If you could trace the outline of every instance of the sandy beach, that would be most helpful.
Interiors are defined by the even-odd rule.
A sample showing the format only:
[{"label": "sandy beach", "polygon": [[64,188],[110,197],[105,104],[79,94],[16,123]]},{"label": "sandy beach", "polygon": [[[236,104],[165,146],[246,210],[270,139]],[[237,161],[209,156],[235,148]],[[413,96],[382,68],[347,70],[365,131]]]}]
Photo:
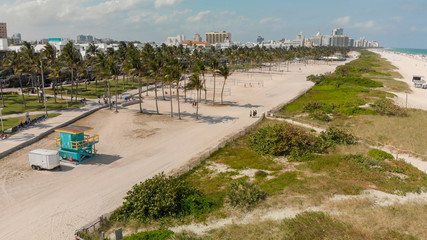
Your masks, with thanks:
[{"label": "sandy beach", "polygon": [[399,69],[397,70],[403,77],[403,79],[397,79],[405,82],[409,85],[412,92],[407,94],[405,93],[393,93],[397,95],[396,102],[401,106],[406,107],[406,95],[407,97],[407,104],[408,108],[415,108],[420,109],[427,110],[427,89],[415,88],[412,79],[413,75],[424,76],[425,80],[427,77],[427,60],[413,55],[394,52],[383,50],[372,50],[372,51],[380,54],[384,58],[391,62],[391,64],[397,67]]},{"label": "sandy beach", "polygon": [[[192,101],[185,103],[181,94],[181,109],[183,120],[170,117],[170,102],[161,100],[159,106],[162,115],[140,114],[138,104],[119,109],[119,114],[109,110],[102,110],[77,122],[76,124],[93,127],[89,134],[100,134],[100,143],[96,146],[100,156],[81,165],[63,164],[62,171],[32,171],[28,164],[28,151],[39,148],[56,149],[53,139],[58,136],[58,132],[5,158],[0,161],[0,239],[72,239],[75,230],[118,207],[122,202],[127,191],[135,184],[162,172],[168,173],[184,165],[191,159],[205,150],[217,145],[220,141],[254,123],[258,119],[249,117],[250,110],[256,110],[260,115],[281,104],[287,102],[312,86],[313,83],[306,81],[306,76],[334,71],[335,67],[340,63],[290,64],[288,73],[284,65],[279,69],[274,67],[270,73],[267,69],[257,70],[253,73],[235,72],[229,79],[225,87],[224,100],[226,105],[222,106],[200,103],[200,120],[195,119],[195,109],[192,105]],[[150,96],[144,99],[143,107],[145,112],[153,113],[155,109],[154,93],[150,91]],[[222,78],[217,76],[217,86],[221,86]],[[208,78],[208,88],[212,86],[213,81]],[[174,98],[174,112],[177,112],[177,104]],[[220,100],[219,90],[217,90],[216,101]],[[208,99],[212,99],[212,93],[208,91]],[[190,90],[186,96],[195,96]]]}]

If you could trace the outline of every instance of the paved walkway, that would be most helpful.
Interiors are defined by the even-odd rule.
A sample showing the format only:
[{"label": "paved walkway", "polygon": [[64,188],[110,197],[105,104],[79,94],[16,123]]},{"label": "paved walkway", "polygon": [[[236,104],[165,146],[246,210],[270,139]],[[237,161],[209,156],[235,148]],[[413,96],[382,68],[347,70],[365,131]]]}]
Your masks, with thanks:
[{"label": "paved walkway", "polygon": [[[25,146],[37,141],[41,137],[43,137],[50,133],[55,129],[62,127],[63,125],[67,125],[74,120],[87,115],[105,106],[102,99],[100,104],[97,99],[87,99],[87,104],[80,108],[76,108],[67,110],[56,110],[48,111],[48,113],[59,113],[62,115],[45,120],[27,128],[3,140],[0,140],[0,159]],[[135,97],[138,97],[138,89],[134,89],[120,95],[123,97],[117,101],[119,105],[125,102],[125,96],[135,95]],[[12,114],[3,116],[3,119],[25,116],[25,112],[20,114]],[[44,114],[46,111],[35,111],[30,113],[31,115],[38,114]],[[147,87],[142,87],[142,97],[144,97]],[[149,85],[149,90],[153,90],[154,85]],[[112,96],[111,101],[115,101],[115,96]],[[114,105],[111,106],[114,110]]]},{"label": "paved walkway", "polygon": [[[66,123],[68,123],[71,121],[103,107],[105,106],[97,103],[97,101],[87,101],[87,103],[84,107],[69,110],[53,111],[49,111],[48,113],[58,113],[62,114],[56,117],[45,120],[27,128],[3,140],[0,140],[0,159],[14,151],[18,150],[22,146],[26,145],[26,143],[31,143],[37,140],[38,137],[43,136],[51,132],[55,129],[60,127]],[[40,112],[30,112],[33,114],[44,113],[44,111]],[[13,114],[19,116],[23,116],[26,114]]]}]

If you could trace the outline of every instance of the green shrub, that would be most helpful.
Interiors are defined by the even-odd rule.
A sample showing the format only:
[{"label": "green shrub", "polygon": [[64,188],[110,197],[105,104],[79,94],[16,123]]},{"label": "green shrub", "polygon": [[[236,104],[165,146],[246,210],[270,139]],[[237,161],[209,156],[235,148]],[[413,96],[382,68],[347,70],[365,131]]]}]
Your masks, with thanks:
[{"label": "green shrub", "polygon": [[240,207],[249,208],[262,200],[266,199],[266,193],[258,188],[254,184],[241,180],[230,183],[228,187],[226,197],[227,202],[234,207]]},{"label": "green shrub", "polygon": [[[134,185],[132,189],[128,192],[123,205],[114,212],[111,217],[113,220],[126,221],[131,219],[143,222],[147,222],[154,219],[158,219],[170,217],[176,217],[194,212],[203,211],[206,209],[207,205],[206,201],[201,201],[201,194],[194,188],[189,186],[186,181],[172,176],[167,177],[162,173],[139,184]],[[199,206],[196,204],[202,204]]]},{"label": "green shrub", "polygon": [[317,120],[325,122],[330,122],[332,120],[329,116],[325,111],[317,110],[315,111],[314,111],[310,113],[310,117]]},{"label": "green shrub", "polygon": [[326,79],[326,76],[324,75],[310,75],[308,76],[307,77],[307,81],[311,81],[315,83],[315,85],[319,84],[320,83]]},{"label": "green shrub", "polygon": [[174,233],[173,231],[162,229],[158,229],[160,230],[157,230],[142,232],[130,235],[123,238],[123,240],[166,240],[170,238]]},{"label": "green shrub", "polygon": [[320,136],[324,141],[328,141],[335,144],[351,145],[357,143],[357,139],[351,134],[342,129],[341,129],[331,126],[326,131],[322,131]]},{"label": "green shrub", "polygon": [[405,117],[409,115],[408,114],[406,110],[394,104],[394,102],[390,99],[382,99],[378,100],[372,104],[371,103],[371,107],[373,107],[376,112],[382,115],[393,116]]},{"label": "green shrub", "polygon": [[277,125],[270,126],[263,128],[258,129],[255,133],[251,134],[248,138],[248,145],[255,151],[261,154],[269,154],[277,156],[284,155],[288,154],[294,150],[307,150],[311,148],[314,143],[315,137],[307,131],[295,126],[288,124],[275,124]]},{"label": "green shrub", "polygon": [[292,151],[288,157],[290,161],[297,162],[303,162],[312,160],[315,156],[314,154],[308,151],[302,151],[294,150],[296,151]]},{"label": "green shrub", "polygon": [[213,204],[211,200],[206,197],[199,194],[200,193],[196,193],[189,196],[185,199],[182,202],[182,207],[185,214],[190,215],[197,215],[205,213],[210,211],[212,207]]},{"label": "green shrub", "polygon": [[259,179],[267,177],[268,175],[265,171],[259,170],[255,172],[254,177]]},{"label": "green shrub", "polygon": [[372,157],[377,160],[384,160],[389,159],[387,160],[392,160],[394,159],[393,155],[390,154],[384,151],[377,149],[371,149],[368,153],[368,155]]},{"label": "green shrub", "polygon": [[311,101],[306,103],[305,103],[303,107],[303,111],[306,112],[312,112],[318,110],[324,109],[327,106],[325,105],[327,104],[316,101]]}]

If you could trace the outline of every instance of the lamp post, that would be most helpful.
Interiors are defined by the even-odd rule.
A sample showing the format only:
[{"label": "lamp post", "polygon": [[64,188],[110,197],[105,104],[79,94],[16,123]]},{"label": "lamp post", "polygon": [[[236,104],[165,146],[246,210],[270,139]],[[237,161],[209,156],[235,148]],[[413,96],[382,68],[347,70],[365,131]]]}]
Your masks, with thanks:
[{"label": "lamp post", "polygon": [[68,110],[68,103],[67,90],[65,90],[66,98],[66,107]]},{"label": "lamp post", "polygon": [[4,128],[3,123],[2,112],[3,108],[0,108],[0,115],[1,123],[2,131],[2,135],[4,132]]},{"label": "lamp post", "polygon": [[45,91],[44,81],[43,66],[42,62],[40,59],[41,74],[42,82],[42,86],[43,98],[45,110],[45,116],[48,117],[47,107],[47,103]]}]

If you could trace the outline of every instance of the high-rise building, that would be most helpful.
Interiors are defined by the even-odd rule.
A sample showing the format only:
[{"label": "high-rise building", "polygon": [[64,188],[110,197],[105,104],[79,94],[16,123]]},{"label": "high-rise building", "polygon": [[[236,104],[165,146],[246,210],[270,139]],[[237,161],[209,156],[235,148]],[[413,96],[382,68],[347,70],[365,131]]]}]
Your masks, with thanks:
[{"label": "high-rise building", "polygon": [[1,23],[0,21],[0,39],[7,39],[7,27],[6,23]]},{"label": "high-rise building", "polygon": [[262,36],[258,36],[257,39],[257,43],[261,43],[265,40]]},{"label": "high-rise building", "polygon": [[77,43],[94,42],[92,41],[94,40],[92,35],[77,35],[76,40]]},{"label": "high-rise building", "polygon": [[193,37],[192,41],[195,42],[202,42],[202,38],[199,33],[196,33]]},{"label": "high-rise building", "polygon": [[231,41],[231,33],[229,32],[224,31],[220,32],[214,32],[206,33],[206,41],[213,44],[218,43],[224,43],[227,39],[230,43]]},{"label": "high-rise building", "polygon": [[332,36],[341,35],[343,35],[344,34],[343,29],[344,28],[336,28],[338,29],[333,29],[332,34]]},{"label": "high-rise building", "polygon": [[346,35],[335,35],[331,37],[331,46],[338,47],[348,47],[349,45],[349,37]]}]

